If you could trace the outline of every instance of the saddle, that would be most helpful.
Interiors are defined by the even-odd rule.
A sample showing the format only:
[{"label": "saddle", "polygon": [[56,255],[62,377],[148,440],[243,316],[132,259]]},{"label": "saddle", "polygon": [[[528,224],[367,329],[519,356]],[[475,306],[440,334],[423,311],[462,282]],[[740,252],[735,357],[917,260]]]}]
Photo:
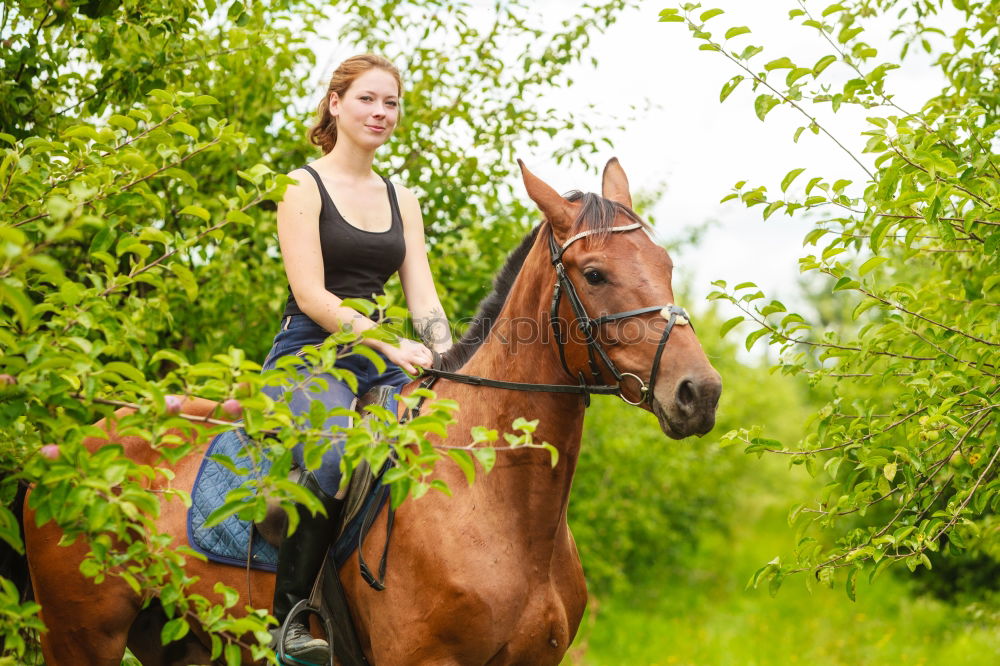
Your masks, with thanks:
[{"label": "saddle", "polygon": [[[210,446],[192,489],[192,504],[188,518],[188,540],[190,545],[213,561],[239,566],[274,571],[277,560],[277,549],[286,532],[287,516],[277,501],[269,500],[265,518],[252,524],[233,516],[212,528],[203,527],[206,518],[222,501],[229,490],[246,482],[246,477],[234,473],[211,458],[214,453],[228,455],[237,468],[251,469],[253,474],[265,474],[269,468],[266,461],[254,469],[249,457],[240,454],[246,443],[247,434],[239,428],[218,435]],[[340,567],[357,548],[359,552],[360,575],[375,589],[382,589],[389,538],[388,534],[376,577],[360,555],[360,547],[376,517],[388,498],[388,487],[381,485],[381,475],[392,465],[391,458],[381,470],[372,470],[364,460],[353,470],[349,484],[336,495],[345,502],[341,528],[327,556],[305,607],[320,616],[337,660],[344,666],[368,666],[353,625],[350,612],[338,573]],[[388,385],[378,385],[354,402],[350,408],[360,414],[370,404],[389,409],[398,389]],[[302,471],[295,469],[288,477],[297,481]],[[389,531],[392,524],[392,513],[390,509]]]}]

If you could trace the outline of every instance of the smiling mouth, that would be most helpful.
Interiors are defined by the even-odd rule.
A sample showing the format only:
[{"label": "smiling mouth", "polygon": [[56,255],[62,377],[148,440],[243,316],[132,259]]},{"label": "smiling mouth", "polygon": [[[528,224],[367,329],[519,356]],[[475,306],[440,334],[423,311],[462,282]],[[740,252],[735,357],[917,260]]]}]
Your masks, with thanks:
[{"label": "smiling mouth", "polygon": [[374,131],[384,131],[385,127],[380,126],[366,125],[367,128]]}]

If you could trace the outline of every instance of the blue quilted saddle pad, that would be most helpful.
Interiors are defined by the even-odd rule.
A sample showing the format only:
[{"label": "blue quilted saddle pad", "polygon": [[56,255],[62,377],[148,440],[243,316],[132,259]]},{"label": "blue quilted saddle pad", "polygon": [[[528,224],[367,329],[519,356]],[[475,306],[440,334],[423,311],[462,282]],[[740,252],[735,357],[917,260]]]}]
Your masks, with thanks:
[{"label": "blue quilted saddle pad", "polygon": [[[189,545],[212,561],[245,567],[249,550],[251,568],[276,571],[277,549],[257,534],[252,523],[233,515],[214,527],[206,528],[204,524],[209,515],[224,503],[227,492],[253,479],[263,477],[270,470],[270,461],[265,459],[255,464],[243,448],[250,441],[243,428],[236,428],[217,435],[211,442],[200,467],[191,494],[192,504],[189,510],[187,528]],[[243,473],[239,475],[210,457],[214,455],[227,455]]]},{"label": "blue quilted saddle pad", "polygon": [[[191,493],[192,505],[188,513],[187,529],[189,545],[212,561],[242,567],[247,567],[247,555],[250,551],[250,567],[275,572],[278,558],[277,549],[263,539],[251,522],[232,516],[215,526],[206,528],[204,524],[208,516],[224,502],[227,493],[253,479],[263,477],[270,470],[270,462],[266,459],[255,464],[244,450],[250,439],[243,428],[236,428],[216,436],[211,442],[200,467]],[[377,513],[388,498],[388,488],[377,479],[368,495],[363,500],[358,514],[349,521],[332,548],[334,558],[338,567],[343,565],[363,539],[362,524],[366,515]],[[242,473],[238,474],[210,457],[217,454],[228,456]]]}]

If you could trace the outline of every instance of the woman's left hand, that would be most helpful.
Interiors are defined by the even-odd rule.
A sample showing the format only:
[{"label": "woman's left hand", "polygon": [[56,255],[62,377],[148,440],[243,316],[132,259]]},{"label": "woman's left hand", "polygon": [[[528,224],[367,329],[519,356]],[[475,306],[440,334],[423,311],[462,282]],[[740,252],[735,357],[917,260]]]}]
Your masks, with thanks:
[{"label": "woman's left hand", "polygon": [[409,374],[415,376],[420,374],[420,368],[432,367],[433,361],[433,352],[420,342],[400,337],[398,346],[386,345],[381,351],[387,358]]}]

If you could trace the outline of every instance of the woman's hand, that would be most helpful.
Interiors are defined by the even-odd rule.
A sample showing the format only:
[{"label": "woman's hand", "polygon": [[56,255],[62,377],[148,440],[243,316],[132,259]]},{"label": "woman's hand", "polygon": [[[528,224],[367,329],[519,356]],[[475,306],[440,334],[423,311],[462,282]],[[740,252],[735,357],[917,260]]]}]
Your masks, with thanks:
[{"label": "woman's hand", "polygon": [[386,358],[396,364],[407,373],[413,376],[420,374],[418,367],[424,368],[431,367],[433,362],[433,354],[426,346],[418,342],[404,338],[399,338],[399,345],[383,344],[381,351]]}]

